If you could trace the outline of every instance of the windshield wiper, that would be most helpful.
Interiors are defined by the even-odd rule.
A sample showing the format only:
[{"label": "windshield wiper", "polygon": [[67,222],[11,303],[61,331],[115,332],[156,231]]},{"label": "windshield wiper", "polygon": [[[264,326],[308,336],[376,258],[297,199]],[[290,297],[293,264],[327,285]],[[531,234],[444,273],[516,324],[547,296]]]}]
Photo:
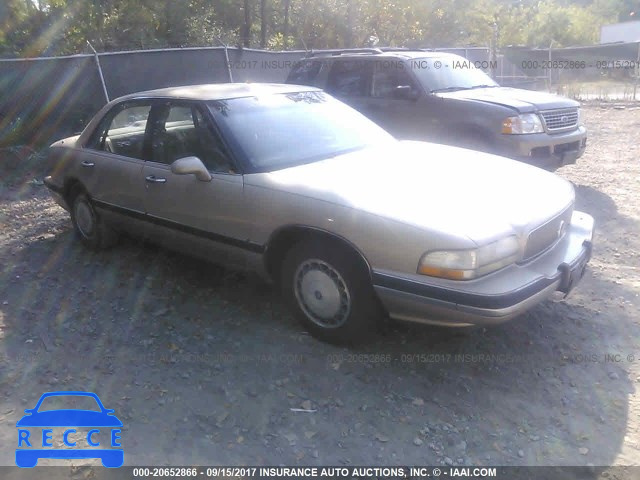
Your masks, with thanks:
[{"label": "windshield wiper", "polygon": [[491,85],[484,84],[480,85],[475,85],[472,87],[468,87],[472,89],[483,88],[496,88],[500,85]]},{"label": "windshield wiper", "polygon": [[431,93],[440,92],[454,91],[461,90],[466,90],[471,88],[473,87],[454,86],[450,86],[452,87],[448,87],[435,89],[430,90]]}]

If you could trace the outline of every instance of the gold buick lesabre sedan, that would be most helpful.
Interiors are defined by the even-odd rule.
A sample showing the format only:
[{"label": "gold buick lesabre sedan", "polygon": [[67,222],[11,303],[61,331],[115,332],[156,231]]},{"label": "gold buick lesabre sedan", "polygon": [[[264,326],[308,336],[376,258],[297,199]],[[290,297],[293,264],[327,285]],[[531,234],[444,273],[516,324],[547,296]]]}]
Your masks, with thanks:
[{"label": "gold buick lesabre sedan", "polygon": [[419,142],[400,142],[350,107],[313,87],[267,84],[221,84],[170,88],[128,95],[106,104],[80,135],[55,142],[48,151],[57,166],[45,182],[56,201],[68,211],[80,241],[93,249],[110,246],[120,233],[136,234],[181,252],[233,267],[258,272],[279,287],[296,315],[314,336],[333,342],[360,340],[375,329],[377,320],[389,316],[396,319],[451,326],[495,324],[512,318],[557,292],[568,294],[582,277],[590,257],[594,222],[591,216],[574,210],[575,191],[570,183],[553,174],[513,160],[464,149]]}]

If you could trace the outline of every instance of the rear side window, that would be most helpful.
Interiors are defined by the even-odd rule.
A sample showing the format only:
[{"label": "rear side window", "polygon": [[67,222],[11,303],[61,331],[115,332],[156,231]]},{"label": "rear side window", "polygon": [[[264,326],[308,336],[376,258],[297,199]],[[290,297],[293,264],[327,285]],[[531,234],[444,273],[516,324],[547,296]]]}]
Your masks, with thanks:
[{"label": "rear side window", "polygon": [[141,105],[139,106],[132,106],[124,109],[117,114],[113,118],[109,127],[110,130],[114,130],[120,128],[133,127],[131,128],[142,127],[143,130],[149,115],[150,105]]},{"label": "rear side window", "polygon": [[315,86],[315,81],[321,69],[322,65],[319,61],[304,60],[297,63],[293,66],[286,83],[313,86]]},{"label": "rear side window", "polygon": [[368,92],[373,63],[359,59],[335,61],[329,74],[326,90],[331,94],[338,96],[366,96]]},{"label": "rear side window", "polygon": [[119,104],[105,118],[94,134],[87,146],[89,148],[132,158],[143,159],[143,149],[146,126],[151,108],[151,103]]}]

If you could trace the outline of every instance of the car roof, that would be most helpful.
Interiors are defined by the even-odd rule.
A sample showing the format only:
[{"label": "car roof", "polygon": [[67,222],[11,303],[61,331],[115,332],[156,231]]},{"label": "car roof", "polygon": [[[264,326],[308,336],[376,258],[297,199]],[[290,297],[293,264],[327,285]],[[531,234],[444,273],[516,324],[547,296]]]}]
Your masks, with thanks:
[{"label": "car roof", "polygon": [[235,98],[251,97],[268,94],[291,93],[303,91],[313,91],[320,90],[314,87],[298,86],[287,84],[263,83],[222,83],[218,84],[210,84],[179,86],[138,92],[121,97],[117,100],[125,100],[143,98],[177,98],[181,99],[206,101],[211,100],[223,100]]}]

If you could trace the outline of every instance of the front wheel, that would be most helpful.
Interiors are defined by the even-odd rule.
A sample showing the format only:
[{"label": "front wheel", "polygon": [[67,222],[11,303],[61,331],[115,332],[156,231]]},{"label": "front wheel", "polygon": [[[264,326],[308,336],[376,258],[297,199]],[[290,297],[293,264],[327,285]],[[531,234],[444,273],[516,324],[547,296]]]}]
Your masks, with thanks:
[{"label": "front wheel", "polygon": [[96,250],[106,248],[114,244],[117,239],[117,235],[102,219],[95,210],[88,195],[84,190],[77,188],[71,193],[71,217],[74,228],[82,243],[91,248]]},{"label": "front wheel", "polygon": [[283,265],[281,283],[284,295],[295,315],[311,334],[322,340],[334,343],[351,343],[360,341],[372,335],[376,328],[380,315],[380,309],[367,271],[351,252],[331,242],[310,241],[297,244],[288,252]]}]

